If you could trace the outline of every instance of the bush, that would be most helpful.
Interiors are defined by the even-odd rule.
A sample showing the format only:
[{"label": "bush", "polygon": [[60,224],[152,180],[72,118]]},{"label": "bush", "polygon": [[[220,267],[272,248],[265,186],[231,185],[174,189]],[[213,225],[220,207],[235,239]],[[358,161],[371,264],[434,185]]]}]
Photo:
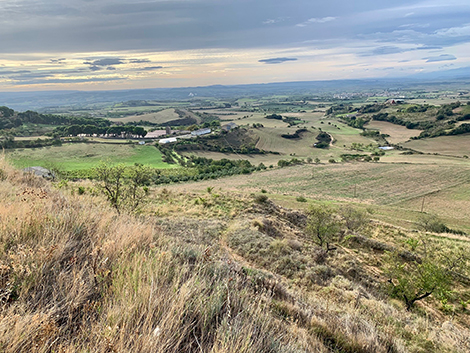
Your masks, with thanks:
[{"label": "bush", "polygon": [[340,214],[344,221],[346,226],[349,231],[354,231],[359,229],[365,225],[368,220],[365,213],[362,211],[355,209],[348,205],[344,207],[340,210]]},{"label": "bush", "polygon": [[79,186],[78,189],[78,193],[79,195],[83,195],[85,192],[85,188],[83,186]]},{"label": "bush", "polygon": [[256,196],[255,197],[255,202],[259,204],[262,204],[267,202],[268,201],[268,197],[265,195],[258,195]]},{"label": "bush", "polygon": [[418,224],[421,229],[425,231],[437,233],[441,233],[448,232],[449,228],[435,215],[428,214],[424,214],[418,219]]},{"label": "bush", "polygon": [[307,199],[305,197],[301,196],[300,196],[295,199],[299,202],[307,202]]}]

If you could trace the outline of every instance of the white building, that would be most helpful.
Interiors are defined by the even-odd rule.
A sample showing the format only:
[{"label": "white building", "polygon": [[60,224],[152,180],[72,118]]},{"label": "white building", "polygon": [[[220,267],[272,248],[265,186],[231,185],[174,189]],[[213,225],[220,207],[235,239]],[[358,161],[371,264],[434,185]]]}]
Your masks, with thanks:
[{"label": "white building", "polygon": [[199,136],[211,133],[211,129],[209,128],[206,128],[202,129],[194,131],[191,132],[191,135],[195,136]]},{"label": "white building", "polygon": [[159,142],[161,144],[165,144],[177,142],[177,139],[173,137],[171,138],[160,139]]}]

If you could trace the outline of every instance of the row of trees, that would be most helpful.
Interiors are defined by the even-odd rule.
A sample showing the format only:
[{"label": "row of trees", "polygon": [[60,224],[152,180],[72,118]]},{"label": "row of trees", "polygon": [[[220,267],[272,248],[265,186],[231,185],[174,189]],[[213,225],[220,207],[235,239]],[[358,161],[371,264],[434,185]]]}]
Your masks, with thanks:
[{"label": "row of trees", "polygon": [[8,107],[2,106],[0,108],[0,129],[10,129],[18,127],[28,123],[33,124],[56,125],[90,125],[102,127],[109,126],[112,124],[110,120],[99,118],[79,117],[48,114],[43,114],[33,111],[20,112],[18,113]]},{"label": "row of trees", "polygon": [[131,136],[135,136],[146,137],[147,132],[144,128],[136,126],[130,125],[117,126],[103,127],[92,125],[72,125],[68,126],[62,126],[58,127],[53,131],[52,135],[55,137],[73,136],[84,135],[88,136],[99,135],[105,135],[115,137],[123,137],[127,138]]}]

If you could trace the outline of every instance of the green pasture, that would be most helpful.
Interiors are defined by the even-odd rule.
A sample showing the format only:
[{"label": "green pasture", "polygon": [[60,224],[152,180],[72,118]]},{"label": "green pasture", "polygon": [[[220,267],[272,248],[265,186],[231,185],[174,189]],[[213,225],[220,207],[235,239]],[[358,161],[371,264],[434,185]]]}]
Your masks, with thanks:
[{"label": "green pasture", "polygon": [[162,156],[159,150],[153,146],[142,146],[126,144],[83,143],[70,143],[59,146],[51,146],[42,148],[28,149],[18,149],[7,152],[7,157],[16,167],[23,168],[30,166],[45,166],[54,165],[66,171],[83,170],[95,167],[102,161],[108,161],[112,163],[122,163],[126,165],[132,165],[139,163],[156,168],[174,168],[177,166],[162,162]]}]

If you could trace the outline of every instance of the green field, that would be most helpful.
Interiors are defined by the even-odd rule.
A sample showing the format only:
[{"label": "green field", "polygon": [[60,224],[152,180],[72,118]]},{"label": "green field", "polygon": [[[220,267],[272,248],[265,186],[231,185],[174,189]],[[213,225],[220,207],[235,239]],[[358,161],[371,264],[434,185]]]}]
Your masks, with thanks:
[{"label": "green field", "polygon": [[24,168],[30,166],[42,166],[55,165],[66,171],[90,169],[96,166],[102,161],[109,161],[112,163],[122,163],[126,165],[132,165],[135,163],[141,163],[156,168],[174,168],[177,166],[162,162],[162,156],[158,149],[153,146],[140,146],[124,144],[84,143],[72,143],[58,146],[30,149],[22,149],[10,151],[6,154],[14,165],[20,168]]}]

